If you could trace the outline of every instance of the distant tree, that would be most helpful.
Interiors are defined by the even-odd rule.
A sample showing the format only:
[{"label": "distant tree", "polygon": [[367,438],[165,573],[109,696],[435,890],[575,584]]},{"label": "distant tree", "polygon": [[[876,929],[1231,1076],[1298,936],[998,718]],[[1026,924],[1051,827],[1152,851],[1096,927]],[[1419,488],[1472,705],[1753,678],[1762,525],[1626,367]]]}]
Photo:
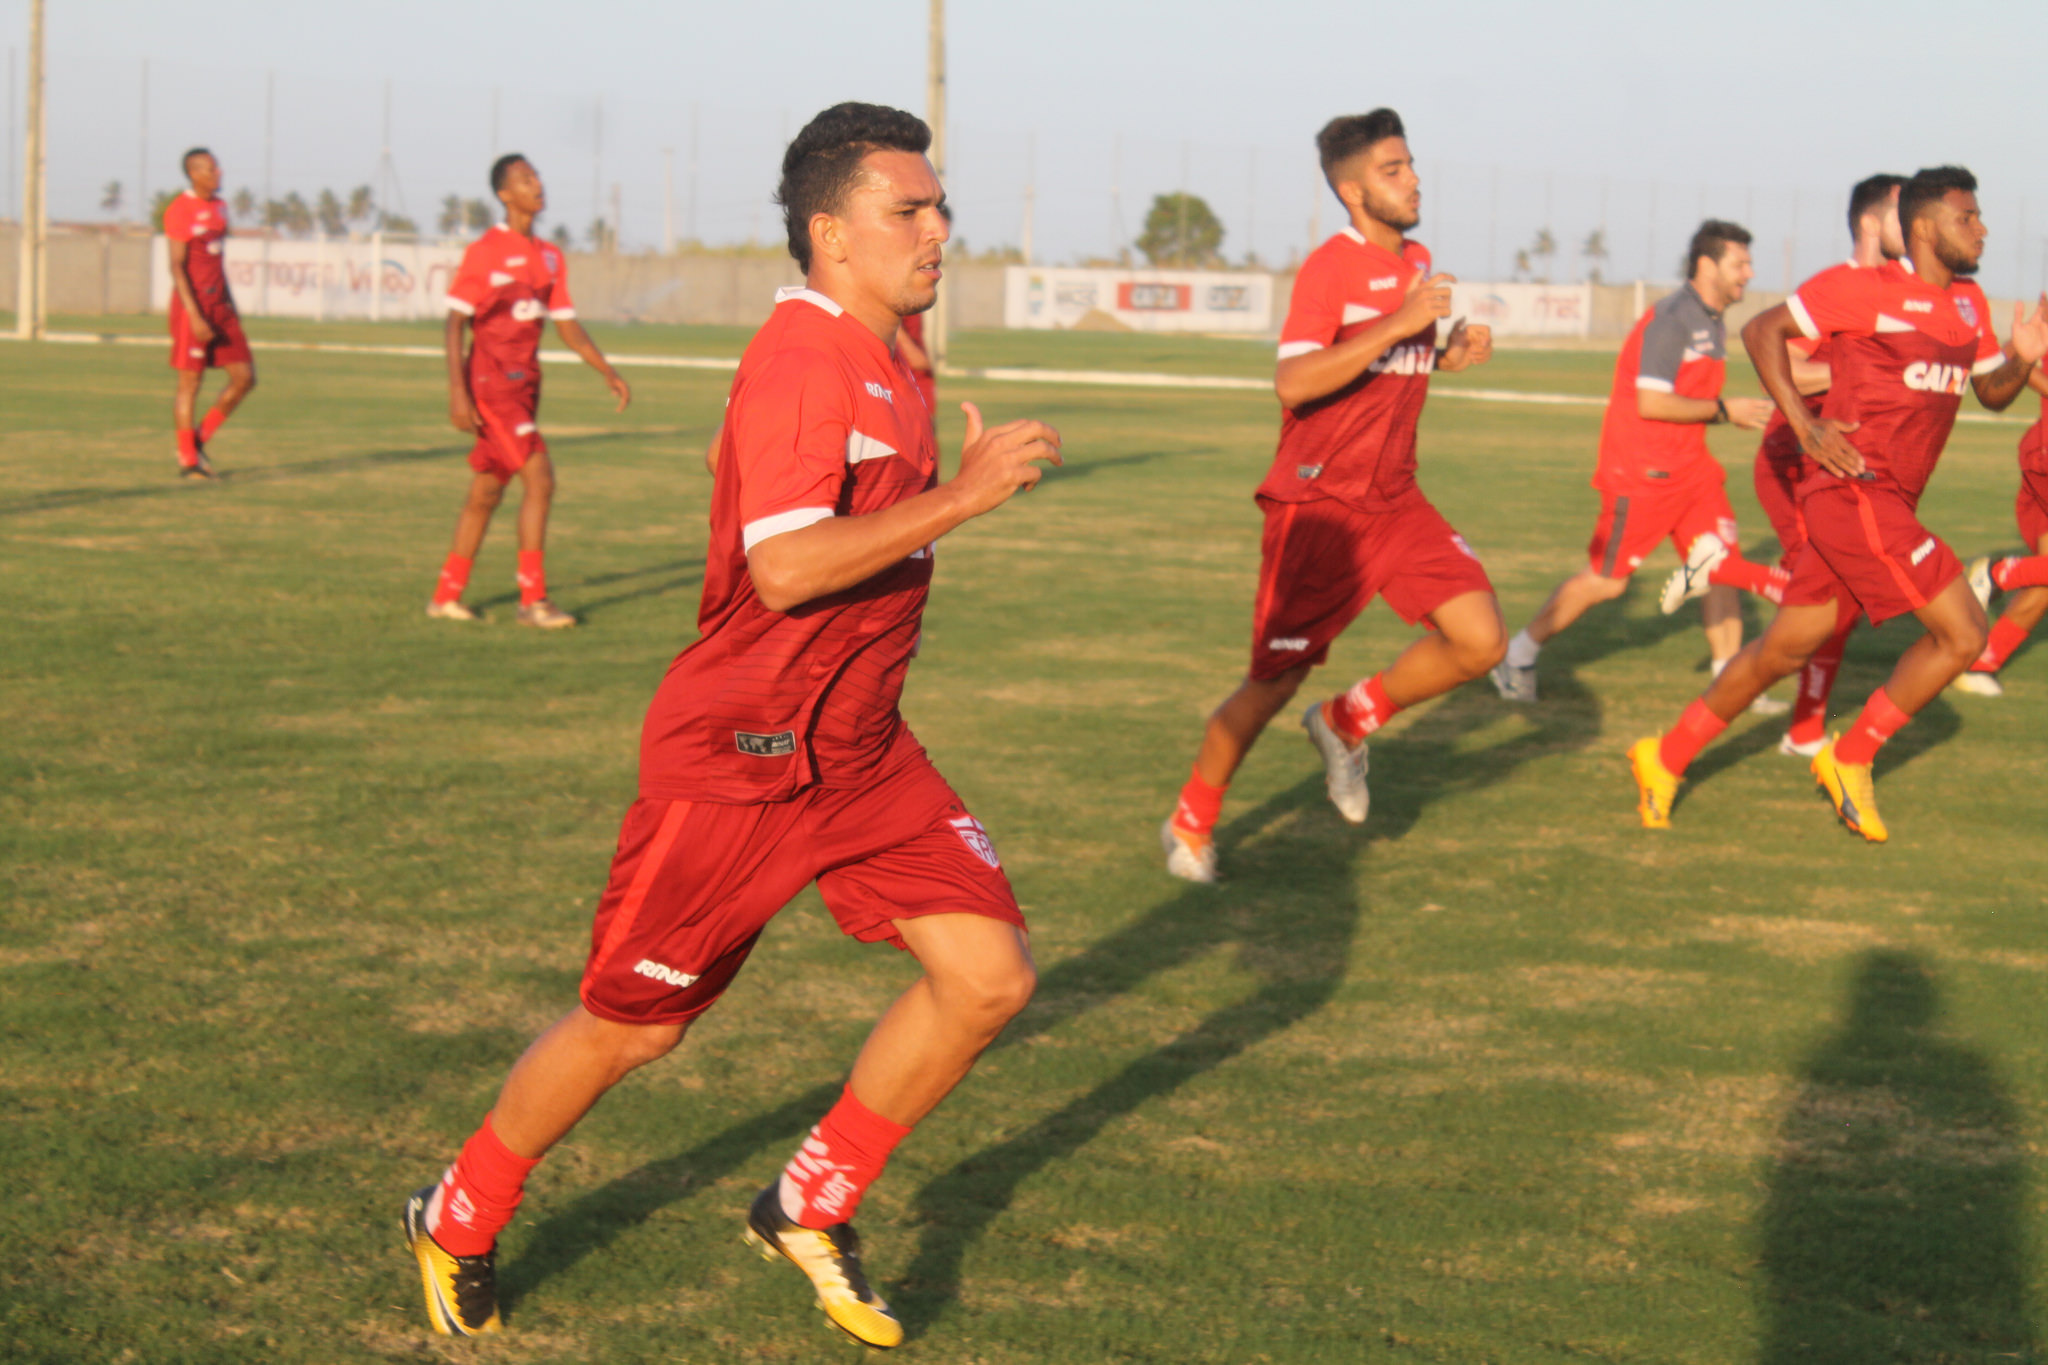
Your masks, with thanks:
[{"label": "distant tree", "polygon": [[569,249],[573,244],[572,235],[566,224],[558,224],[551,236],[551,240],[557,245],[565,250]]},{"label": "distant tree", "polygon": [[231,206],[236,217],[252,221],[257,215],[257,202],[253,192],[245,186],[236,191],[231,200]]},{"label": "distant tree", "polygon": [[123,199],[123,188],[120,181],[115,180],[107,183],[103,188],[100,205],[101,211],[110,215],[119,213]]},{"label": "distant tree", "polygon": [[275,230],[299,237],[308,236],[315,225],[312,211],[298,191],[291,191],[281,200],[271,200],[264,207],[263,216],[265,225]]},{"label": "distant tree", "polygon": [[1135,244],[1153,266],[1196,267],[1221,263],[1220,249],[1225,233],[1223,225],[1203,199],[1190,193],[1157,194],[1144,220],[1142,233]]},{"label": "distant tree", "polygon": [[1596,229],[1589,233],[1581,249],[1581,254],[1589,263],[1587,278],[1590,283],[1600,283],[1603,278],[1603,266],[1610,254],[1605,239],[1604,231]]},{"label": "distant tree", "polygon": [[315,221],[323,234],[329,236],[341,236],[346,230],[342,200],[330,189],[323,189],[318,195],[313,212]]},{"label": "distant tree", "polygon": [[604,218],[600,217],[593,220],[586,230],[586,237],[593,252],[608,253],[614,249],[616,244],[615,230]]},{"label": "distant tree", "polygon": [[442,199],[439,215],[436,221],[439,232],[445,236],[455,235],[463,229],[465,216],[463,201],[459,195],[451,193]]},{"label": "distant tree", "polygon": [[379,212],[377,219],[377,230],[387,233],[407,235],[416,235],[420,232],[416,221],[405,215],[386,212]]},{"label": "distant tree", "polygon": [[150,213],[150,219],[153,230],[159,233],[163,231],[164,217],[168,207],[178,195],[179,191],[164,190],[158,192],[153,196]]},{"label": "distant tree", "polygon": [[489,204],[481,199],[473,198],[464,202],[463,206],[465,227],[472,232],[481,232],[491,226],[495,216]]},{"label": "distant tree", "polygon": [[352,224],[367,223],[373,219],[377,211],[373,191],[369,185],[359,185],[349,192],[343,216]]},{"label": "distant tree", "polygon": [[1530,255],[1544,261],[1544,270],[1541,282],[1549,284],[1551,276],[1550,263],[1557,251],[1555,239],[1550,229],[1546,227],[1538,230],[1529,250]]},{"label": "distant tree", "polygon": [[1531,271],[1530,253],[1527,249],[1516,251],[1514,259],[1514,278],[1520,280],[1528,276]]}]

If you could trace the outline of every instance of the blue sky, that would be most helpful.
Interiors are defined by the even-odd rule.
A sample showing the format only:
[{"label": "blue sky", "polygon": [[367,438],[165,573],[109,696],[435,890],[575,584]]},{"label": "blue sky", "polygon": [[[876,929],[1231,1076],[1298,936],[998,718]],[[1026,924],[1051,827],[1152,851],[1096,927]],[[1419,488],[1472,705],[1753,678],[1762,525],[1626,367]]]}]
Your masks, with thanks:
[{"label": "blue sky", "polygon": [[[1849,182],[1870,171],[1958,161],[1977,171],[1993,236],[1983,280],[1995,294],[2042,287],[2048,198],[2033,107],[2047,22],[2032,7],[1622,3],[1385,5],[1044,0],[1030,8],[955,0],[949,12],[953,150],[948,174],[963,237],[975,247],[1018,241],[1031,185],[1037,255],[1053,261],[1106,252],[1135,233],[1151,195],[1185,186],[1210,200],[1229,228],[1225,251],[1282,261],[1336,224],[1335,205],[1316,190],[1311,137],[1328,116],[1390,103],[1404,114],[1425,180],[1424,238],[1444,265],[1469,277],[1499,274],[1546,224],[1563,247],[1548,269],[1575,279],[1587,234],[1604,225],[1610,277],[1669,276],[1684,235],[1704,212],[1745,221],[1756,231],[1761,284],[1817,269],[1842,252],[1841,204]],[[231,186],[263,187],[265,77],[276,73],[272,190],[344,189],[377,177],[385,82],[392,90],[393,160],[405,209],[424,219],[450,190],[477,195],[491,152],[516,145],[550,180],[555,218],[581,231],[618,184],[628,247],[662,236],[664,147],[672,154],[676,230],[719,242],[777,235],[769,194],[781,143],[816,108],[851,97],[923,109],[926,5],[920,1],[703,3],[358,0],[342,7],[291,0],[219,0],[202,7],[120,0],[50,0],[53,208],[60,217],[95,218],[104,183],[169,185],[182,147],[204,141],[222,156]],[[0,0],[0,41],[24,61],[27,3]],[[147,148],[140,99],[143,60],[150,62]]]}]

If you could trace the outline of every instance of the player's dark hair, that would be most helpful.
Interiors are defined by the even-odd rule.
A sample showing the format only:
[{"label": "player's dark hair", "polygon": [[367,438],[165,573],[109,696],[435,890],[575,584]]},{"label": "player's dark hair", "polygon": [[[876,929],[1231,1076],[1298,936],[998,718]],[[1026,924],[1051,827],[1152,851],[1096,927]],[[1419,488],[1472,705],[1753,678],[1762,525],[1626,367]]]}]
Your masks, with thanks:
[{"label": "player's dark hair", "polygon": [[931,130],[919,117],[891,107],[847,101],[820,112],[797,135],[786,150],[774,202],[783,208],[789,253],[807,273],[813,258],[808,224],[818,213],[839,214],[858,179],[862,160],[870,153],[882,150],[924,153],[931,147]]},{"label": "player's dark hair", "polygon": [[1390,108],[1379,108],[1365,114],[1342,116],[1330,120],[1317,134],[1316,141],[1322,172],[1334,190],[1336,169],[1353,157],[1381,141],[1393,137],[1406,137],[1401,117]]},{"label": "player's dark hair", "polygon": [[1753,235],[1740,225],[1724,220],[1708,219],[1699,226],[1688,244],[1683,273],[1683,278],[1688,281],[1692,279],[1698,263],[1703,259],[1718,262],[1729,245],[1750,245]]},{"label": "player's dark hair", "polygon": [[507,153],[492,163],[489,175],[490,188],[494,194],[498,193],[503,187],[513,166],[528,160],[522,153]]},{"label": "player's dark hair", "polygon": [[1978,181],[1969,170],[1956,166],[1943,166],[1918,170],[1902,187],[1898,207],[1902,235],[1909,235],[1912,222],[1952,191],[1975,193]]},{"label": "player's dark hair", "polygon": [[181,174],[184,174],[189,180],[190,174],[190,164],[193,158],[200,156],[212,156],[211,150],[203,146],[196,146],[186,151],[180,159]]},{"label": "player's dark hair", "polygon": [[1892,193],[1906,184],[1906,177],[1888,173],[1879,173],[1858,182],[1852,189],[1848,207],[1847,220],[1852,240],[1856,237],[1861,219],[1867,214],[1880,208]]}]

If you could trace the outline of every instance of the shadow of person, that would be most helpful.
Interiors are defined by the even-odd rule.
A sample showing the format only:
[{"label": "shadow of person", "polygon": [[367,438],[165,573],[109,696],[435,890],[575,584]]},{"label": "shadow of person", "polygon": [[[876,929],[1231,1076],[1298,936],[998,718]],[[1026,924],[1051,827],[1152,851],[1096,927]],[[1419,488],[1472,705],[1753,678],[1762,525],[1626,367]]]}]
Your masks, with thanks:
[{"label": "shadow of person", "polygon": [[1880,1362],[2039,1361],[2039,1345],[2030,1321],[2022,1218],[2027,1207],[2022,1142],[2013,1105],[1984,1055],[1941,1036],[1939,988],[1928,969],[1911,954],[1878,950],[1864,956],[1854,976],[1845,1020],[1808,1058],[1778,1140],[1762,1222],[1762,1365],[1871,1365]]}]

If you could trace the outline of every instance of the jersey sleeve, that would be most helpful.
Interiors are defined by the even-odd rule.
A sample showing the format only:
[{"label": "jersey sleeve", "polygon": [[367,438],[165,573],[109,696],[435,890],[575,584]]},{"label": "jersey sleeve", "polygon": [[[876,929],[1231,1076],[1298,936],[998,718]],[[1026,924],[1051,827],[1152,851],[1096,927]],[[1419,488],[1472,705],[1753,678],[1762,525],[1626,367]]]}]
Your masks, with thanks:
[{"label": "jersey sleeve", "polygon": [[775,356],[734,400],[729,411],[730,449],[739,479],[739,513],[743,546],[748,552],[760,541],[834,517],[846,475],[849,442],[854,433],[854,399],[838,366],[819,351],[790,350]]},{"label": "jersey sleeve", "polygon": [[1687,348],[1691,340],[1690,329],[1681,309],[1670,307],[1657,310],[1646,325],[1640,349],[1637,373],[1634,382],[1637,389],[1669,393],[1674,391]]},{"label": "jersey sleeve", "polygon": [[492,289],[482,251],[478,242],[466,250],[445,298],[445,304],[451,311],[473,316],[488,298]]},{"label": "jersey sleeve", "polygon": [[1834,269],[1807,280],[1785,303],[1803,335],[1820,341],[1841,331],[1870,331],[1875,328],[1877,307],[1866,283],[1875,271]]},{"label": "jersey sleeve", "polygon": [[1326,347],[1334,342],[1342,324],[1343,305],[1339,276],[1327,254],[1315,254],[1306,261],[1297,276],[1292,290],[1288,315],[1281,332],[1278,359],[1285,360]]},{"label": "jersey sleeve", "polygon": [[1990,305],[1980,286],[1971,281],[1967,286],[1979,320],[1976,358],[1972,368],[1973,375],[1985,374],[2000,367],[2005,359],[2003,347],[1998,339],[1992,322]]},{"label": "jersey sleeve", "polygon": [[558,321],[576,318],[576,312],[567,283],[567,259],[565,253],[556,252],[553,256],[554,266],[551,275],[548,296],[544,301],[550,318]]}]

